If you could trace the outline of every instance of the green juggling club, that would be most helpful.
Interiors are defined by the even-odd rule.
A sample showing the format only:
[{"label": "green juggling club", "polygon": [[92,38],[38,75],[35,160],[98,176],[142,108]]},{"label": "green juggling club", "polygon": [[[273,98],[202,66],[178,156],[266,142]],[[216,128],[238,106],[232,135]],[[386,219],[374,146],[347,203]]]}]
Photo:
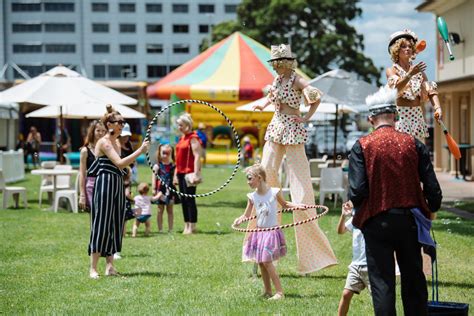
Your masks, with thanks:
[{"label": "green juggling club", "polygon": [[437,19],[437,24],[439,32],[443,39],[445,43],[448,50],[450,56],[450,60],[454,60],[455,58],[452,52],[449,41],[449,35],[447,23],[443,17],[439,16]]}]

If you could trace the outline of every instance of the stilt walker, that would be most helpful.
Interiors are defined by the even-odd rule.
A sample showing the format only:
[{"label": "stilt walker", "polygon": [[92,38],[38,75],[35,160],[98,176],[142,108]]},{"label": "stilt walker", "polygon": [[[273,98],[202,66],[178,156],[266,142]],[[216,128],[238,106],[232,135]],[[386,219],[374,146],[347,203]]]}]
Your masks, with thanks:
[{"label": "stilt walker", "polygon": [[[275,106],[275,114],[267,128],[261,164],[267,173],[267,184],[272,187],[281,187],[277,174],[284,155],[286,155],[292,203],[310,205],[314,204],[314,195],[310,175],[309,163],[306,156],[304,146],[307,139],[307,133],[303,125],[314,113],[321,100],[321,92],[317,89],[308,85],[307,81],[295,73],[296,61],[289,45],[271,46],[271,59],[268,61],[278,74],[274,81],[265,105],[255,107],[254,109],[262,110],[271,103]],[[320,229],[317,221],[313,221],[307,224],[295,227],[298,263],[297,270],[301,273],[310,273],[338,263],[327,237]],[[293,213],[294,221],[301,221],[316,215],[316,210],[312,209]],[[306,105],[311,107],[303,118],[299,110],[302,96]],[[255,221],[249,222],[249,228],[255,227]],[[248,261],[244,254],[243,260]],[[244,242],[249,237],[247,233]]]}]

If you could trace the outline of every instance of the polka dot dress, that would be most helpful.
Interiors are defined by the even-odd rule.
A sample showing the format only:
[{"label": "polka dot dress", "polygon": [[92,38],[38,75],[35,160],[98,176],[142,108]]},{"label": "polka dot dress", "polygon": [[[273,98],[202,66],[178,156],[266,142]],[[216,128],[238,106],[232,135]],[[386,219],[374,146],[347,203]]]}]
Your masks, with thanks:
[{"label": "polka dot dress", "polygon": [[428,128],[424,119],[423,114],[421,107],[417,106],[418,107],[397,107],[399,115],[399,119],[396,123],[395,130],[402,132],[407,133],[421,140],[430,136],[429,135]]}]

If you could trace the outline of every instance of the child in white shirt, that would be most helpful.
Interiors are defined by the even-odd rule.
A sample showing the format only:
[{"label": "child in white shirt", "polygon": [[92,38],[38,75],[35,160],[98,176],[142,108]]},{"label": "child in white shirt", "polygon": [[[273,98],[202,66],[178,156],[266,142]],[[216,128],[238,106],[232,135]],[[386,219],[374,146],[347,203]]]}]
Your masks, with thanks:
[{"label": "child in white shirt", "polygon": [[135,196],[134,199],[135,207],[140,209],[141,213],[135,219],[132,232],[132,237],[136,237],[137,231],[141,223],[145,223],[145,236],[149,236],[151,225],[150,226],[151,208],[151,202],[157,200],[159,197],[151,197],[147,195],[149,191],[149,187],[147,183],[140,183],[138,186],[139,195]]}]

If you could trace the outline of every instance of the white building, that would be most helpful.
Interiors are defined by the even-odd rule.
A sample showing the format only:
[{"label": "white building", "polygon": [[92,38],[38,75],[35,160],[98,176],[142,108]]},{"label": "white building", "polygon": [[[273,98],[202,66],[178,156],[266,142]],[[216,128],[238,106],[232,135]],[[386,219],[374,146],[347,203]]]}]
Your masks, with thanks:
[{"label": "white building", "polygon": [[165,75],[170,71],[199,54],[199,46],[203,38],[209,37],[212,25],[236,18],[236,9],[241,0],[49,0],[1,0],[0,9],[0,78],[5,70],[4,79],[9,80],[22,77],[16,66],[32,77],[37,75],[58,64],[69,66],[81,72],[88,77],[99,80],[122,79],[153,81]]}]

